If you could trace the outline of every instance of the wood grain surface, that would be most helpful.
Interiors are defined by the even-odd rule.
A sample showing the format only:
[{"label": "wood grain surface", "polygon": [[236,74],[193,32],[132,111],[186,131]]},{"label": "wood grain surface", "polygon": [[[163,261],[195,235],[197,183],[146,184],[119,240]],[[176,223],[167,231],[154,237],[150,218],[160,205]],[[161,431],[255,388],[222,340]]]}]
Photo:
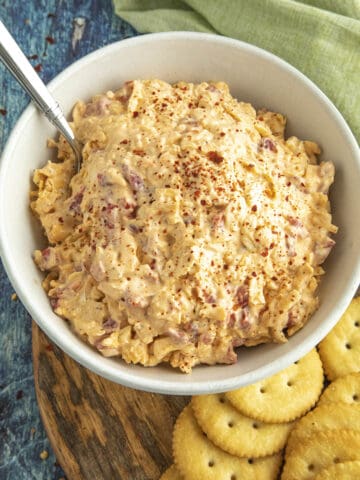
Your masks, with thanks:
[{"label": "wood grain surface", "polygon": [[188,401],[190,397],[168,396],[143,392],[121,386],[104,379],[81,366],[55,346],[33,322],[32,330],[34,375],[36,392],[41,415],[46,431],[58,461],[67,475],[68,480],[156,480],[171,462],[171,444],[173,425],[179,413]]}]

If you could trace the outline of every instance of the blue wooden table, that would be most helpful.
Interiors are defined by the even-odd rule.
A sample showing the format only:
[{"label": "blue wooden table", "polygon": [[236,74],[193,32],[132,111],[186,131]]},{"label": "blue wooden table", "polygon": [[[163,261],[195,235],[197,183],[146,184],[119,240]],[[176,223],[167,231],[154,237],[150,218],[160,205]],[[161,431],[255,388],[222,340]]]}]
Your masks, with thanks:
[{"label": "blue wooden table", "polygon": [[[0,480],[61,479],[65,477],[52,452],[40,419],[35,396],[31,352],[31,318],[19,301],[13,298],[14,293],[1,264],[0,267]],[[114,15],[111,0],[69,0],[65,1],[47,0],[1,0],[0,5],[0,18],[10,31],[43,79],[47,83],[67,66],[88,53],[104,45],[135,35],[136,31],[131,26]],[[0,64],[0,151],[3,151],[6,141],[17,120],[29,101],[27,96]],[[50,455],[43,459],[39,455],[45,450]]]}]

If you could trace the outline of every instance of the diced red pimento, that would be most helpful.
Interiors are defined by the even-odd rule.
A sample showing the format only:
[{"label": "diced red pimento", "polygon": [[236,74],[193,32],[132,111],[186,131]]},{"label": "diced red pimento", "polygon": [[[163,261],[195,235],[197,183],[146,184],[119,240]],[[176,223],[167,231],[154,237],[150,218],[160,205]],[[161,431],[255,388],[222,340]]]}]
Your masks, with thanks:
[{"label": "diced red pimento", "polygon": [[205,297],[205,302],[210,304],[214,304],[216,303],[216,299],[215,295],[211,294],[206,294]]},{"label": "diced red pimento", "polygon": [[328,237],[324,243],[323,244],[319,243],[315,243],[314,250],[314,260],[317,265],[319,265],[323,263],[326,259],[327,258],[336,242],[332,239]]},{"label": "diced red pimento", "polygon": [[80,214],[81,212],[80,206],[83,199],[83,191],[79,191],[81,192],[76,193],[74,197],[73,197],[69,207],[69,210],[75,213],[76,214]]},{"label": "diced red pimento", "polygon": [[124,177],[129,184],[132,188],[134,192],[138,192],[144,188],[144,183],[143,179],[133,170],[131,169],[126,165],[122,165],[122,170]]},{"label": "diced red pimento", "polygon": [[137,210],[138,209],[137,204],[130,200],[125,199],[127,198],[122,198],[119,203],[119,208],[121,209],[121,213],[126,217],[131,219],[135,219]]},{"label": "diced red pimento", "polygon": [[44,249],[41,252],[42,256],[45,261],[47,261],[50,255],[51,251],[50,247],[48,247]]},{"label": "diced red pimento", "polygon": [[86,105],[86,108],[84,113],[84,117],[93,116],[100,116],[104,115],[107,111],[107,107],[112,102],[105,96],[101,96],[99,99]]},{"label": "diced red pimento", "polygon": [[108,184],[105,174],[99,173],[97,174],[97,178],[99,185],[103,187],[108,185]]},{"label": "diced red pimento", "polygon": [[110,317],[104,321],[104,322],[102,326],[105,331],[107,332],[111,332],[116,330],[118,326],[118,322]]},{"label": "diced red pimento", "polygon": [[51,298],[50,299],[50,303],[52,307],[54,310],[58,308],[59,304],[59,298],[57,297],[53,297]]},{"label": "diced red pimento", "polygon": [[133,81],[129,81],[127,82],[126,82],[121,90],[121,94],[116,96],[116,100],[120,101],[122,104],[126,105],[132,94],[134,86],[134,82]]},{"label": "diced red pimento", "polygon": [[185,331],[170,327],[167,331],[168,334],[175,343],[183,344],[189,342],[189,336]]},{"label": "diced red pimento", "polygon": [[219,214],[215,214],[212,218],[212,228],[215,230],[224,228],[224,218],[225,218],[223,213]]},{"label": "diced red pimento", "polygon": [[209,86],[205,89],[210,91],[212,92],[215,92],[220,93],[220,90],[213,84],[209,84]]},{"label": "diced red pimento", "polygon": [[39,268],[44,271],[44,270],[48,270],[54,267],[58,262],[58,258],[56,254],[56,250],[55,249],[51,247],[47,247],[41,251],[41,256],[37,257],[37,260]]},{"label": "diced red pimento", "polygon": [[223,359],[222,360],[223,363],[228,364],[233,364],[237,362],[237,355],[235,351],[234,352],[234,347],[231,345],[229,345],[225,355]]},{"label": "diced red pimento", "polygon": [[260,147],[271,151],[275,153],[277,152],[277,148],[273,140],[269,138],[262,138],[259,145],[260,145]]},{"label": "diced red pimento", "polygon": [[247,285],[243,285],[239,287],[238,288],[236,292],[236,298],[237,306],[244,308],[248,306],[249,302],[249,289]]}]

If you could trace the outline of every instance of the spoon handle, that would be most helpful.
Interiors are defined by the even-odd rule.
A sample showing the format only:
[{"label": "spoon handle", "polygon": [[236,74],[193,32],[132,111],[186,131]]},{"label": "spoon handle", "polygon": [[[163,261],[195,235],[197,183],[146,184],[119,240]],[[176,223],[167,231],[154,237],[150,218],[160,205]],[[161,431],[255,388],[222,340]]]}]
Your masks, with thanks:
[{"label": "spoon handle", "polygon": [[73,132],[64,115],[58,103],[53,97],[24,54],[14,39],[4,25],[0,19],[0,59],[29,95],[37,107],[48,119],[64,136],[74,150],[78,160],[80,152],[78,145]]}]

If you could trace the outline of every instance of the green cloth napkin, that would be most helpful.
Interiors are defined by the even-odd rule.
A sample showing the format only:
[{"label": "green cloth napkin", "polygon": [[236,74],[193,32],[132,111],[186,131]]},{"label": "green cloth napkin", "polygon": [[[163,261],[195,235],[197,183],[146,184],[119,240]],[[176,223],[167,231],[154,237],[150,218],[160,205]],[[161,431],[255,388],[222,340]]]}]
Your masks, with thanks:
[{"label": "green cloth napkin", "polygon": [[360,144],[360,0],[188,0],[113,0],[115,12],[142,33],[180,30],[218,33],[256,45],[275,54],[289,62],[316,83],[333,102],[342,113]]}]

